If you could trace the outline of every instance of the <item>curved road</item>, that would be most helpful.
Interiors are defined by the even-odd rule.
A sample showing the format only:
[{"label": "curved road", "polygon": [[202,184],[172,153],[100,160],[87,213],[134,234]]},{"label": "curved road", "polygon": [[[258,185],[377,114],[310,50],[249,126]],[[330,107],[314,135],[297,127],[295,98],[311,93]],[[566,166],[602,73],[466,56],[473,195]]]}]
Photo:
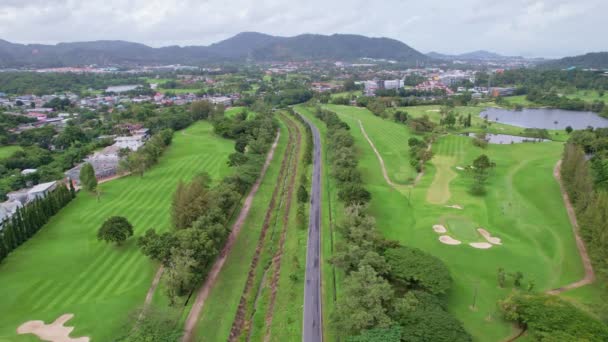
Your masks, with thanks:
[{"label": "curved road", "polygon": [[302,342],[322,342],[323,338],[322,325],[321,271],[320,258],[320,236],[321,218],[320,213],[321,191],[321,144],[319,131],[315,125],[304,116],[299,114],[311,128],[313,139],[313,162],[312,185],[310,200],[310,205],[308,235],[305,280],[303,318],[303,327]]}]

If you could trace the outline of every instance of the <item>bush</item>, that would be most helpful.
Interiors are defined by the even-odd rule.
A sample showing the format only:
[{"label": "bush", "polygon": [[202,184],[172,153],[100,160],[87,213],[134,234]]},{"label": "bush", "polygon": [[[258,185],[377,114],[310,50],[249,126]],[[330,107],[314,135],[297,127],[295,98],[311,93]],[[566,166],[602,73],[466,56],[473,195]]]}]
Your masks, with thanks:
[{"label": "bush", "polygon": [[542,294],[528,294],[516,293],[498,303],[506,319],[528,327],[528,331],[536,340],[549,341],[608,341],[608,326],[564,300],[557,296]]}]

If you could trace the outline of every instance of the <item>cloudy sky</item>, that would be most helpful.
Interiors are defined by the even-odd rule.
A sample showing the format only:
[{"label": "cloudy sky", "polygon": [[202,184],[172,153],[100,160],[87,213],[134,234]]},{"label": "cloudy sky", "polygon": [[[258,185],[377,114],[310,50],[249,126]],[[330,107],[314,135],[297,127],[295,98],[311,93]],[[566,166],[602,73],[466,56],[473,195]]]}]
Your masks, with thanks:
[{"label": "cloudy sky", "polygon": [[141,42],[152,46],[209,44],[243,31],[255,31],[278,35],[289,36],[304,33],[349,33],[396,38],[423,52],[461,53],[473,50],[485,49],[511,55],[554,57],[608,50],[608,0],[375,0],[290,0],[11,0],[0,0],[0,39],[22,43],[47,43],[107,39],[117,39]]}]

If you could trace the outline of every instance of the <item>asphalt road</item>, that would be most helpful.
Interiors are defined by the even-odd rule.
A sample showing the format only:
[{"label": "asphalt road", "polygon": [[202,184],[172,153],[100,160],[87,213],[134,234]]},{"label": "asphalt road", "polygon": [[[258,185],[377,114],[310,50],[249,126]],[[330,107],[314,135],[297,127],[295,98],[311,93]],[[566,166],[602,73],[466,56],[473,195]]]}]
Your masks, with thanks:
[{"label": "asphalt road", "polygon": [[310,199],[310,206],[307,249],[305,282],[303,316],[304,314],[302,342],[319,342],[323,341],[322,322],[321,274],[320,255],[320,238],[321,218],[320,214],[321,196],[321,144],[319,131],[315,125],[307,119],[303,117],[310,127],[313,135],[313,162],[312,185]]}]

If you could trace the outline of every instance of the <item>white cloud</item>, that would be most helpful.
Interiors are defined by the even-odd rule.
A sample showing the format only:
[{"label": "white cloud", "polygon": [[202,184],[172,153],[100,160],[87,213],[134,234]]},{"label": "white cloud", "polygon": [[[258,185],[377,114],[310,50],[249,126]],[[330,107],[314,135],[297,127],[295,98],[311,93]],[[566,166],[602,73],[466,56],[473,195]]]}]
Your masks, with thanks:
[{"label": "white cloud", "polygon": [[153,0],[0,0],[0,38],[15,42],[38,43],[108,39],[120,39],[140,42],[154,46],[175,45],[209,44],[243,31],[255,31],[286,36],[304,33],[351,33],[396,38],[421,51],[433,50],[449,53],[456,53],[480,49],[491,50],[506,54],[519,54],[543,56],[561,56],[608,49],[608,22],[603,19],[608,11],[608,0],[518,0],[504,1],[468,0],[453,1],[439,0],[385,0],[374,2],[359,0],[317,0],[297,1],[271,0],[183,0],[177,1]]}]

